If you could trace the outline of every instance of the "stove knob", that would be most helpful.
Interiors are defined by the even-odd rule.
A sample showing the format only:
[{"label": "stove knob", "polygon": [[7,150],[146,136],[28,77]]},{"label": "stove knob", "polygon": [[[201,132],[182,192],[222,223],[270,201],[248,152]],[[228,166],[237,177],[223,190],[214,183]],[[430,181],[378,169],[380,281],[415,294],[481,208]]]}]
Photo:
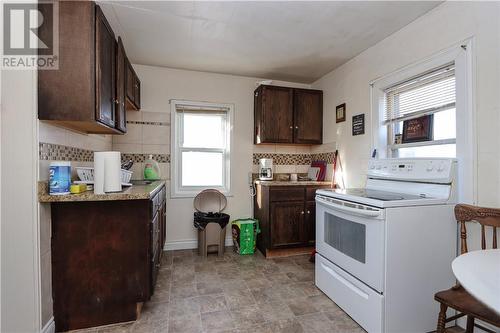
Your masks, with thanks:
[{"label": "stove knob", "polygon": [[434,167],[432,164],[429,164],[426,169],[426,170],[430,172],[431,171],[435,168]]},{"label": "stove knob", "polygon": [[437,169],[438,172],[440,172],[444,171],[444,165],[440,164],[442,165],[439,165],[439,167]]}]

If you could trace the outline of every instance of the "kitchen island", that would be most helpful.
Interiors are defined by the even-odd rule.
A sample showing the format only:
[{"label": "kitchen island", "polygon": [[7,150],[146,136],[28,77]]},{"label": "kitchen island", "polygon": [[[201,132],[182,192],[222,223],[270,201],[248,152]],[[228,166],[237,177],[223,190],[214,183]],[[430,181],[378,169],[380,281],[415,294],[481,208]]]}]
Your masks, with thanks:
[{"label": "kitchen island", "polygon": [[97,195],[92,192],[77,194],[53,196],[48,195],[46,183],[39,183],[39,201],[51,204],[52,233],[51,237],[52,259],[52,283],[56,331],[64,331],[136,320],[139,316],[142,304],[150,299],[153,294],[165,239],[166,219],[166,190],[164,181],[156,181],[149,184],[135,185],[121,192]]}]

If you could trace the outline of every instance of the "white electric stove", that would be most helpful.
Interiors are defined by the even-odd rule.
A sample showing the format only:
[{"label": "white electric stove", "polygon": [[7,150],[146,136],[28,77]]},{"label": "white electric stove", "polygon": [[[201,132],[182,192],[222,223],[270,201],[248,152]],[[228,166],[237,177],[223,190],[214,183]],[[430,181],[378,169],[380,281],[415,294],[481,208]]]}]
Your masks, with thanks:
[{"label": "white electric stove", "polygon": [[451,159],[386,159],[369,161],[367,187],[341,190],[318,190],[316,197],[316,245],[318,253],[316,259],[316,285],[364,328],[369,332],[425,332],[434,330],[439,309],[433,298],[434,293],[453,285],[454,281],[451,264],[456,255],[456,223],[453,210],[456,199],[456,161]]}]

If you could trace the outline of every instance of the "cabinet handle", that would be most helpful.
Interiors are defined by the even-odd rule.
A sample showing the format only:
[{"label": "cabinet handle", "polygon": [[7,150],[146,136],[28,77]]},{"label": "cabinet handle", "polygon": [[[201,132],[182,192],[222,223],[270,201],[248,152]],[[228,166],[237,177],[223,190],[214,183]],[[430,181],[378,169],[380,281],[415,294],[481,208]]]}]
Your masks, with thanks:
[{"label": "cabinet handle", "polygon": [[118,99],[116,99],[115,98],[114,103],[118,105],[119,103]]},{"label": "cabinet handle", "polygon": [[290,129],[293,129],[293,126],[290,126]]},{"label": "cabinet handle", "polygon": [[304,215],[304,211],[301,211],[301,215]]},{"label": "cabinet handle", "polygon": [[310,212],[311,211],[307,210],[307,214],[310,214]]},{"label": "cabinet handle", "polygon": [[299,127],[297,126],[295,126],[295,129],[299,129]]}]

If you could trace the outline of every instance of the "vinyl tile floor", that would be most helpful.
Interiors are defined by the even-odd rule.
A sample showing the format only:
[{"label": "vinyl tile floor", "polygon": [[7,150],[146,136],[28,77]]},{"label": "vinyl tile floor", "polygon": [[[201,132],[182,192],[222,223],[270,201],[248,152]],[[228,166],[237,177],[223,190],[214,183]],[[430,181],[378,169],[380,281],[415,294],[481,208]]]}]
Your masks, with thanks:
[{"label": "vinyl tile floor", "polygon": [[365,332],[353,320],[319,290],[314,286],[314,265],[308,261],[309,256],[305,255],[284,258],[266,259],[258,252],[249,256],[241,256],[234,253],[231,248],[227,248],[222,258],[212,255],[203,260],[194,250],[170,251],[164,253],[155,291],[151,300],[144,304],[141,316],[136,322],[77,331],[92,333],[156,332],[175,333],[220,332],[276,333],[281,332],[293,333],[306,332]]}]

